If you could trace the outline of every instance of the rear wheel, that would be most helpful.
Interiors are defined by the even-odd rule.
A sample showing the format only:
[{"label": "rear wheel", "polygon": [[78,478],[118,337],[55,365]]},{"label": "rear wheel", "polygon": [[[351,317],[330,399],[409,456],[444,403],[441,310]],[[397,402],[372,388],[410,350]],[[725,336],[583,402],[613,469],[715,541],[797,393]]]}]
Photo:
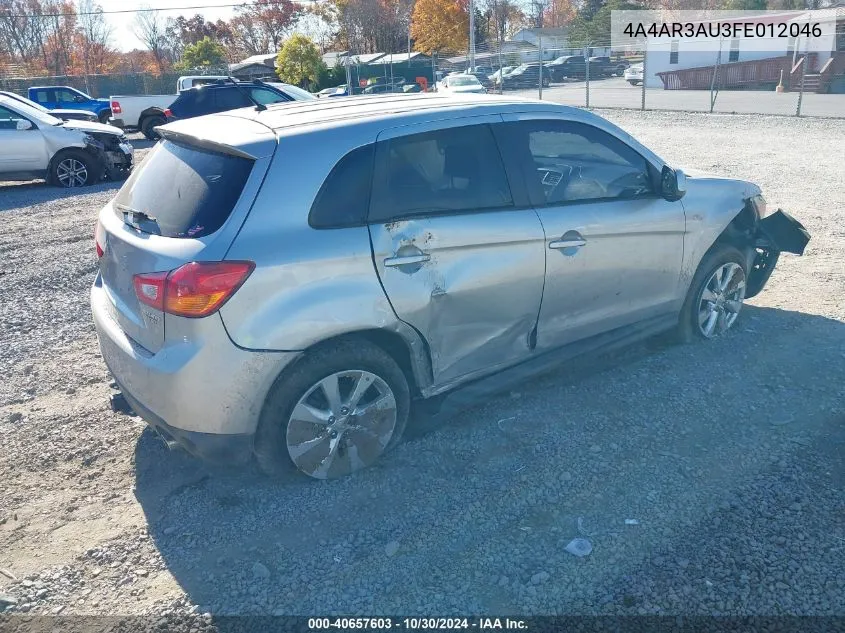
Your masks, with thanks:
[{"label": "rear wheel", "polygon": [[98,118],[100,123],[104,124],[108,124],[108,120],[112,115],[112,114],[111,110],[104,110],[99,113]]},{"label": "rear wheel", "polygon": [[87,186],[98,182],[102,174],[102,168],[92,156],[81,150],[69,149],[61,152],[54,159],[50,168],[49,179],[51,183],[57,186],[68,188]]},{"label": "rear wheel", "polygon": [[154,129],[155,127],[166,124],[166,119],[161,115],[153,115],[144,118],[141,123],[140,130],[148,140],[158,140],[160,136]]},{"label": "rear wheel", "polygon": [[679,338],[688,341],[698,338],[709,339],[725,334],[735,323],[739,315],[746,294],[746,282],[745,257],[737,248],[727,245],[719,245],[711,250],[702,260],[691,285],[680,316],[678,328]]},{"label": "rear wheel", "polygon": [[298,470],[309,476],[320,479],[341,477],[369,466],[400,441],[407,421],[410,402],[408,384],[402,371],[393,359],[380,348],[364,340],[350,340],[327,346],[309,354],[295,365],[292,371],[283,373],[272,388],[263,408],[255,442],[256,459],[261,469],[269,475],[281,475]]}]

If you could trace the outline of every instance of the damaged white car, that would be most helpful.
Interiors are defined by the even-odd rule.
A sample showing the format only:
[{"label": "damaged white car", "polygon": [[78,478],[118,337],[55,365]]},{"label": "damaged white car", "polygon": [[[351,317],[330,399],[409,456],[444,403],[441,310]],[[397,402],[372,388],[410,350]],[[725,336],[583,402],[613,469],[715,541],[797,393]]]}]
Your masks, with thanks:
[{"label": "damaged white car", "polygon": [[108,125],[83,121],[63,121],[17,100],[0,95],[0,181],[44,179],[58,187],[78,187],[94,184],[106,178],[122,181],[132,169],[133,150],[122,130]]}]

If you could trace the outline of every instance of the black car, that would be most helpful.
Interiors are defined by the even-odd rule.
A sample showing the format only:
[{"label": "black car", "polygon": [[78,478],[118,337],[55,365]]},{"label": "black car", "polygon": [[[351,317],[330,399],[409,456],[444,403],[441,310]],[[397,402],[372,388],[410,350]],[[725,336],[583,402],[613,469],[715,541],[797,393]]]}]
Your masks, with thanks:
[{"label": "black car", "polygon": [[166,113],[168,122],[246,107],[255,106],[256,102],[264,105],[297,100],[294,96],[288,94],[279,89],[262,82],[243,82],[219,81],[215,83],[195,87],[182,91],[177,99],[171,104]]},{"label": "black car", "polygon": [[[534,88],[539,86],[540,80],[540,64],[537,62],[520,65],[510,73],[503,77],[503,89],[524,88]],[[544,66],[542,82],[544,87],[550,86],[551,78]]]},{"label": "black car", "polygon": [[486,69],[477,69],[473,71],[468,71],[465,73],[476,77],[483,87],[488,89],[492,87],[493,83],[489,77],[494,71]]},{"label": "black car", "polygon": [[[584,56],[569,55],[571,56],[561,56],[546,65],[547,70],[553,82],[560,82],[568,78],[584,78],[586,75],[586,64]],[[594,68],[592,62],[590,68],[592,75]]]},{"label": "black car", "polygon": [[596,76],[600,75],[609,77],[614,75],[619,77],[623,76],[624,72],[631,64],[623,59],[612,59],[608,56],[596,56],[589,58],[590,66],[590,72],[591,76]]}]

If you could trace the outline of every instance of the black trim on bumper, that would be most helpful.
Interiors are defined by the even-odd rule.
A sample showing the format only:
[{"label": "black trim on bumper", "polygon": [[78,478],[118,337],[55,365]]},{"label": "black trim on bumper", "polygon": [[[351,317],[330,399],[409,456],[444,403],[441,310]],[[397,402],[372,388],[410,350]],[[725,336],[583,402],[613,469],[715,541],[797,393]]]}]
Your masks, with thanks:
[{"label": "black trim on bumper", "polygon": [[118,383],[122,394],[133,410],[138,415],[157,431],[167,442],[175,442],[192,455],[213,463],[238,464],[248,462],[252,456],[253,434],[217,434],[183,430],[171,426],[144,406],[133,397]]}]

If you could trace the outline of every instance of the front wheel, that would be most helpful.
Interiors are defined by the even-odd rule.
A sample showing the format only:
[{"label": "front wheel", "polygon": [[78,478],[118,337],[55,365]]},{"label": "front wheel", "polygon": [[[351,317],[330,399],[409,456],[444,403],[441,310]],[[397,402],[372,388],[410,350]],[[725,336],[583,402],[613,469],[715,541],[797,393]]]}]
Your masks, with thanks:
[{"label": "front wheel", "polygon": [[50,167],[49,176],[50,183],[57,186],[68,188],[87,186],[98,182],[102,174],[102,169],[91,155],[81,150],[72,149],[61,152],[53,161]]},{"label": "front wheel", "polygon": [[269,475],[282,475],[297,470],[313,478],[322,479],[342,477],[371,465],[400,441],[407,421],[410,403],[409,388],[403,372],[392,358],[380,348],[364,340],[348,340],[311,352],[277,380],[265,402],[255,440],[255,454],[259,467]]},{"label": "front wheel", "polygon": [[678,330],[680,338],[686,342],[696,338],[711,339],[725,334],[736,322],[742,307],[746,292],[746,259],[740,251],[733,246],[723,245],[714,248],[703,258],[694,278],[680,315]]}]

